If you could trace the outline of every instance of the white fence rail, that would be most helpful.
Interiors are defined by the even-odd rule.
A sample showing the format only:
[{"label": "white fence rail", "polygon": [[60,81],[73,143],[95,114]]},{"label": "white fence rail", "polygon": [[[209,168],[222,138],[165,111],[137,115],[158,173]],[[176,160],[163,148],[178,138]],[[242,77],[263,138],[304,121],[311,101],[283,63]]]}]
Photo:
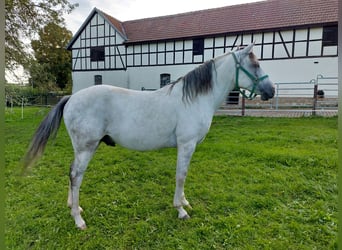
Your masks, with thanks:
[{"label": "white fence rail", "polygon": [[305,112],[306,114],[317,115],[324,115],[324,112],[333,112],[337,114],[339,100],[338,91],[338,77],[326,77],[321,75],[317,75],[316,79],[313,79],[307,82],[291,82],[275,83],[275,94],[274,98],[266,102],[261,101],[258,97],[254,100],[246,100],[241,95],[237,96],[237,92],[234,101],[234,93],[231,93],[226,102],[225,102],[217,113],[223,113],[239,115],[245,115],[246,113],[259,113],[263,112],[266,113],[297,112]]}]

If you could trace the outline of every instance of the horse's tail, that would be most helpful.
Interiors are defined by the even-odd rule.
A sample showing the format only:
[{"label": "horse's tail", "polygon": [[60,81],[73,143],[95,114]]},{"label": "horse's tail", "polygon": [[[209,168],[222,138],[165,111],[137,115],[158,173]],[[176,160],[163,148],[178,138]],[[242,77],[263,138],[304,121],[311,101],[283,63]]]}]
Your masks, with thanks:
[{"label": "horse's tail", "polygon": [[64,96],[59,102],[48,114],[41,123],[35,133],[25,156],[23,160],[23,166],[25,170],[28,167],[33,165],[38,158],[43,154],[44,150],[50,136],[55,137],[60,126],[61,121],[65,104],[69,101],[70,96]]}]

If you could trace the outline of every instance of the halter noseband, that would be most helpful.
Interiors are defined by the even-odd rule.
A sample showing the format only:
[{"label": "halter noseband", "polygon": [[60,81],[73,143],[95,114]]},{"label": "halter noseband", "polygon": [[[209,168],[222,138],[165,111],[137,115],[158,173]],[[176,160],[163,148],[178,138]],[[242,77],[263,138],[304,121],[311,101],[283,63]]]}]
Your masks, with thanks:
[{"label": "halter noseband", "polygon": [[[248,99],[250,100],[254,99],[257,95],[255,92],[255,90],[258,84],[263,80],[269,77],[268,75],[264,75],[260,77],[255,76],[245,69],[240,63],[235,53],[232,53],[236,66],[236,74],[235,79],[236,77],[235,89],[239,89],[239,91],[243,97]],[[239,70],[243,71],[253,82],[253,86],[251,91],[250,92],[249,96],[247,96],[243,90],[242,92],[239,86]]]}]

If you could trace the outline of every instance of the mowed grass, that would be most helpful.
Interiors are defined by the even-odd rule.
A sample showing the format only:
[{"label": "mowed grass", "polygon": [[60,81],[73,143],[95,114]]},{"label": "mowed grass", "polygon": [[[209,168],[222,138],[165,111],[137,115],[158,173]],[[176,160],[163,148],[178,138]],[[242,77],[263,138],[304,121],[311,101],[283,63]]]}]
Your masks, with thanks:
[{"label": "mowed grass", "polygon": [[49,143],[44,155],[27,176],[21,177],[18,164],[24,153],[33,133],[48,110],[43,108],[25,108],[23,120],[19,109],[7,110],[5,127],[6,195],[6,243],[8,249],[297,249],[337,249],[337,118],[263,118],[241,117],[214,117],[211,129],[203,143],[199,145],[192,159],[185,187],[185,193],[193,208],[189,213],[192,219],[184,221],[177,219],[177,212],[172,206],[175,181],[176,149],[165,149],[149,152],[130,151],[119,146],[114,148],[101,145],[90,163],[81,188],[81,206],[85,209],[83,216],[87,223],[88,229],[82,232],[76,228],[66,205],[69,167],[73,157],[72,147],[64,125],[60,128],[57,138]]}]

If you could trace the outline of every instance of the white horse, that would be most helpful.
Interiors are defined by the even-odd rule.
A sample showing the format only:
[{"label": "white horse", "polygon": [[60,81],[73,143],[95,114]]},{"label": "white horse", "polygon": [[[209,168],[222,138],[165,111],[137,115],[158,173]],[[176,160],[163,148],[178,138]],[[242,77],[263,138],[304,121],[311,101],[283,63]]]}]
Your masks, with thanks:
[{"label": "white horse", "polygon": [[103,85],[86,88],[70,96],[64,97],[50,112],[41,123],[32,140],[24,161],[24,167],[30,166],[41,155],[50,136],[56,134],[63,115],[67,130],[71,139],[74,151],[74,159],[70,169],[70,184],[68,198],[68,204],[77,227],[85,230],[86,224],[81,215],[82,209],[79,205],[79,189],[88,164],[101,141],[111,146],[118,144],[130,149],[144,151],[167,147],[177,147],[176,185],[173,204],[178,211],[178,217],[184,219],[190,218],[183,206],[191,206],[184,195],[184,184],[191,158],[197,144],[203,140],[209,129],[215,112],[227,97],[228,92],[238,87],[251,91],[249,98],[253,98],[256,94],[260,94],[262,101],[274,97],[274,85],[263,72],[256,57],[252,52],[253,43],[247,47],[236,52],[228,53],[206,62],[176,81],[156,91],[150,92],[144,92]]}]

